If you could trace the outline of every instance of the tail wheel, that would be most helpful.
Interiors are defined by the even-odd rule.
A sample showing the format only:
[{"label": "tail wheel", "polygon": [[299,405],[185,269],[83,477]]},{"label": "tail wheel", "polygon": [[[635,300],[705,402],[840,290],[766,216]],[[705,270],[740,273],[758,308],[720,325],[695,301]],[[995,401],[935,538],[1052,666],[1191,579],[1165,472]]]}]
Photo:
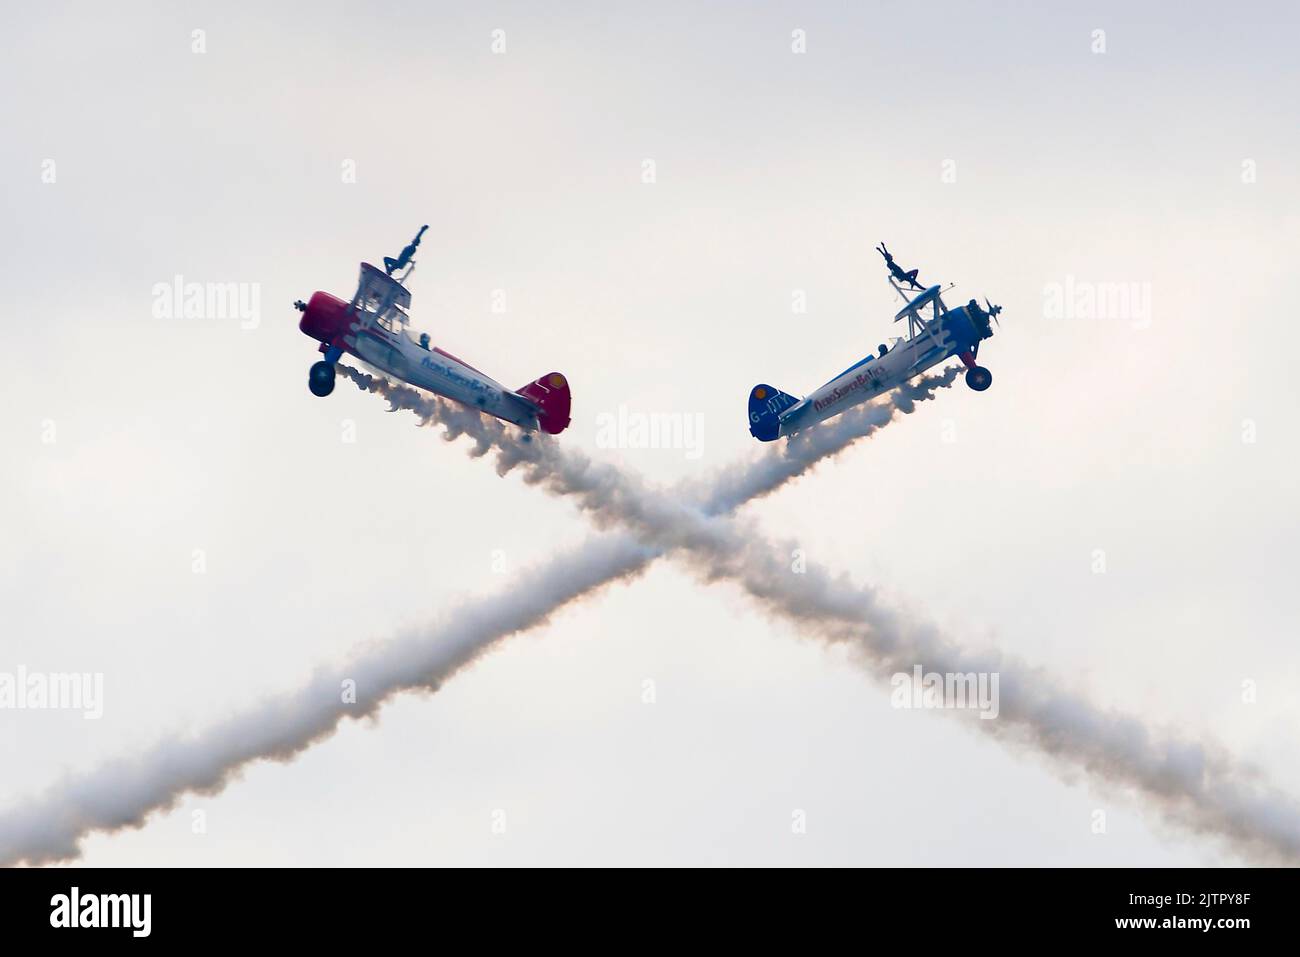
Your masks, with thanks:
[{"label": "tail wheel", "polygon": [[984,391],[990,387],[992,380],[991,372],[987,368],[979,366],[973,366],[966,372],[965,379],[967,386],[975,391]]},{"label": "tail wheel", "polygon": [[335,383],[335,369],[332,363],[324,361],[319,361],[312,366],[309,375],[309,390],[318,397],[326,397],[333,391]]}]

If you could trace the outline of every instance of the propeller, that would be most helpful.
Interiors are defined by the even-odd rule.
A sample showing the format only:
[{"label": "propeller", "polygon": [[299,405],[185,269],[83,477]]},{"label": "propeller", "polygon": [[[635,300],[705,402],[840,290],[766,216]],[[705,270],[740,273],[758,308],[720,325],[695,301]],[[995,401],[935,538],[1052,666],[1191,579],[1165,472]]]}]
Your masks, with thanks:
[{"label": "propeller", "polygon": [[1003,307],[1000,305],[992,305],[987,298],[985,299],[988,315],[996,321],[1000,329],[1000,320],[997,319],[998,314],[1001,312]]}]

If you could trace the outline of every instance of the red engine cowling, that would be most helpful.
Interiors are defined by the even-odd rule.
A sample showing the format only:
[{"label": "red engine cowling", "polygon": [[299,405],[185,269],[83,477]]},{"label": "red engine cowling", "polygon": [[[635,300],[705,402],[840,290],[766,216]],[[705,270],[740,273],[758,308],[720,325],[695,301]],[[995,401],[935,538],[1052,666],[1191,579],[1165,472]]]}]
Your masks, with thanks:
[{"label": "red engine cowling", "polygon": [[333,343],[347,333],[350,325],[348,314],[348,303],[326,292],[318,291],[311,296],[300,321],[300,331],[326,345]]},{"label": "red engine cowling", "polygon": [[549,434],[558,434],[570,425],[571,393],[566,378],[558,372],[551,372],[517,390],[517,394],[526,397],[539,407],[538,419],[541,430]]}]

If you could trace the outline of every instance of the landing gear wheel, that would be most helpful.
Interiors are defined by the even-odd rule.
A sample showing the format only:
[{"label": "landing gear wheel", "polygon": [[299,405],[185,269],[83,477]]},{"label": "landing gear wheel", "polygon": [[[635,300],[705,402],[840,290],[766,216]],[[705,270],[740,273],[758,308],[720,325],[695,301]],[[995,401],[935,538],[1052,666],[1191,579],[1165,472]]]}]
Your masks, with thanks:
[{"label": "landing gear wheel", "polygon": [[984,391],[990,387],[992,380],[991,372],[987,368],[979,366],[973,366],[966,371],[965,380],[968,387],[975,391]]},{"label": "landing gear wheel", "polygon": [[335,369],[332,363],[324,361],[319,361],[312,366],[309,375],[309,390],[318,397],[326,397],[333,391],[335,383]]}]

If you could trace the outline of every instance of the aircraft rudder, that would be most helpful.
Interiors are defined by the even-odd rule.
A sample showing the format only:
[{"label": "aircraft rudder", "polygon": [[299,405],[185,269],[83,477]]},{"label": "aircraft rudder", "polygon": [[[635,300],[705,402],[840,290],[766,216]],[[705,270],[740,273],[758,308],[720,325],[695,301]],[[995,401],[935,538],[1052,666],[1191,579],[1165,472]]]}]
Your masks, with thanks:
[{"label": "aircraft rudder", "polygon": [[542,431],[551,434],[558,434],[566,429],[571,421],[571,391],[566,377],[558,372],[550,372],[517,390],[517,394],[525,397],[538,407],[538,423]]},{"label": "aircraft rudder", "polygon": [[766,383],[760,383],[751,389],[748,402],[748,410],[751,435],[760,440],[766,442],[775,440],[780,435],[780,413],[796,403],[797,399]]}]

